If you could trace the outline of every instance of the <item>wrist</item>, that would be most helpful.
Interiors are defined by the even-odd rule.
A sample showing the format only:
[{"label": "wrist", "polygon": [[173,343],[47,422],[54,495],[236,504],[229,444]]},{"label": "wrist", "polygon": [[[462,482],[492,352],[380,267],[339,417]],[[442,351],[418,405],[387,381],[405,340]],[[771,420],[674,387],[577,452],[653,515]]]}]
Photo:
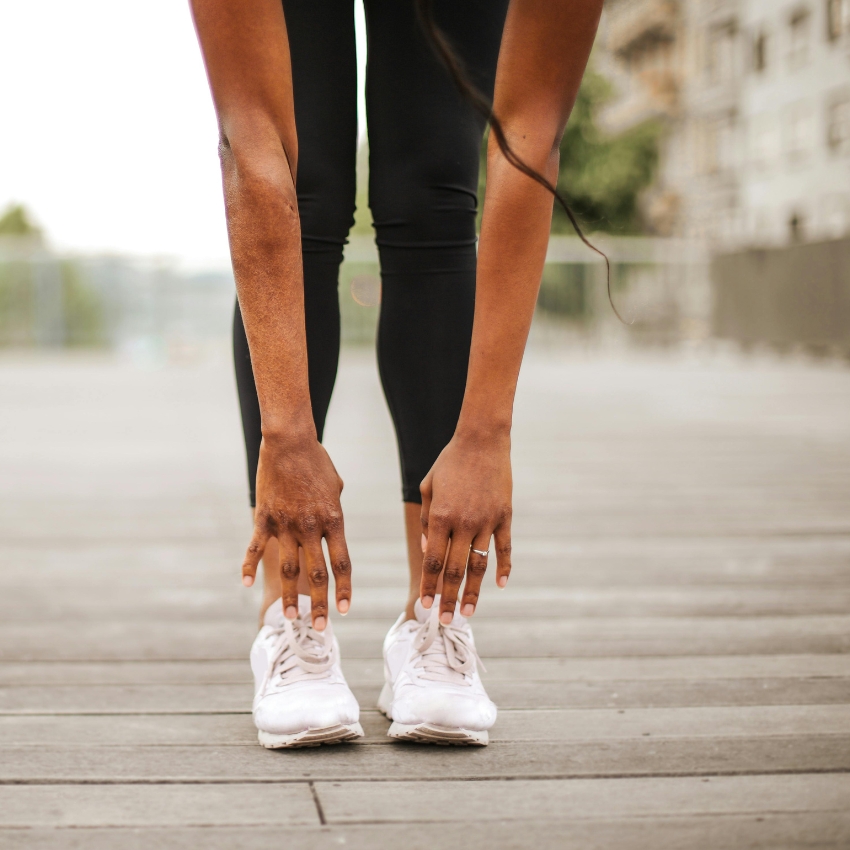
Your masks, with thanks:
[{"label": "wrist", "polygon": [[267,424],[264,420],[262,427],[262,437],[265,444],[271,447],[289,448],[317,442],[317,433],[311,414],[310,418],[291,418],[275,420]]},{"label": "wrist", "polygon": [[466,417],[462,415],[455,432],[455,438],[462,442],[480,444],[485,443],[489,445],[504,443],[509,447],[511,431],[511,417]]}]

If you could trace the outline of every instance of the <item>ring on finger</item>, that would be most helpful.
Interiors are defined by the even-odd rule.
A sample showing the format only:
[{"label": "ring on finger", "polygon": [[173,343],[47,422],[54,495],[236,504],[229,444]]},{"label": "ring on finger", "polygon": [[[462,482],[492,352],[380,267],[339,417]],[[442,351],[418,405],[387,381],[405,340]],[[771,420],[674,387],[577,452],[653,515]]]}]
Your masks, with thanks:
[{"label": "ring on finger", "polygon": [[476,549],[471,547],[471,552],[483,557],[487,557],[489,553],[489,550],[482,550]]}]

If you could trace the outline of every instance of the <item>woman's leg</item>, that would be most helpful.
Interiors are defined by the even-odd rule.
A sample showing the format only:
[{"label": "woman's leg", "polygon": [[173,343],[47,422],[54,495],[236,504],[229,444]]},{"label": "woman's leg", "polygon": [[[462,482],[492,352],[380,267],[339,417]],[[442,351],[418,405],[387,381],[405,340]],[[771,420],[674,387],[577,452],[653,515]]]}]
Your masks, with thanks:
[{"label": "woman's leg", "polygon": [[[443,67],[435,58],[418,25],[412,3],[395,0],[366,0],[369,52],[367,95],[370,148],[370,201],[380,253],[383,285],[378,344],[378,359],[382,383],[397,433],[401,463],[410,573],[409,618],[418,593],[421,570],[420,483],[454,433],[464,393],[474,310],[476,247],[475,225],[480,152],[484,123],[461,98]],[[474,81],[491,96],[507,0],[436,0],[436,19],[463,59]]]},{"label": "woman's leg", "polygon": [[[353,0],[283,0],[289,35],[299,152],[296,186],[301,220],[309,385],[315,426],[320,441],[335,380],[339,354],[340,321],[337,285],[344,244],[353,221],[356,187],[357,116],[356,107],[356,59]],[[255,505],[255,484],[261,437],[260,413],[245,332],[237,303],[234,319],[233,338],[235,368],[247,457],[251,505]],[[273,540],[264,554],[264,609],[280,596],[277,545]],[[298,592],[309,592],[302,572]]]}]

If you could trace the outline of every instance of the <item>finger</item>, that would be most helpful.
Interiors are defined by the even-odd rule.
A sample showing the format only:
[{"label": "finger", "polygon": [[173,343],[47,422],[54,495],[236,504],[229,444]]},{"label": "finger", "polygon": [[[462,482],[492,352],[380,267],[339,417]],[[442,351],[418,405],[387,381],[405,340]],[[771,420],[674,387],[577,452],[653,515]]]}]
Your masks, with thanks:
[{"label": "finger", "polygon": [[[461,614],[465,617],[470,617],[476,609],[483,579],[487,568],[488,558],[487,552],[490,544],[490,535],[478,534],[472,543],[466,567],[466,579],[461,604]],[[486,553],[482,556],[480,552]]]},{"label": "finger", "polygon": [[496,556],[497,560],[496,583],[501,589],[506,586],[511,570],[511,533],[510,520],[506,520],[497,528],[494,534]]},{"label": "finger", "polygon": [[329,578],[324,553],[321,544],[321,537],[316,536],[302,542],[308,583],[310,588],[312,625],[316,630],[321,631],[326,627],[328,611],[327,597]]},{"label": "finger", "polygon": [[[423,533],[423,539],[427,541],[432,492],[431,485],[431,475],[429,473],[420,485],[420,492],[422,499],[420,517]],[[423,554],[426,549],[423,543]]]},{"label": "finger", "polygon": [[437,522],[432,522],[423,558],[422,573],[420,588],[420,598],[424,608],[430,609],[435,596],[439,577],[443,569],[448,545],[448,526]]},{"label": "finger", "polygon": [[251,587],[255,579],[258,565],[264,553],[267,541],[269,536],[267,532],[255,524],[253,534],[245,555],[242,566],[242,578],[243,584],[247,587]]},{"label": "finger", "polygon": [[443,581],[440,605],[440,621],[447,625],[451,622],[455,612],[456,603],[465,572],[471,541],[470,534],[459,533],[452,536],[448,555],[443,572]]},{"label": "finger", "polygon": [[343,615],[347,614],[350,607],[351,593],[351,564],[343,530],[341,524],[338,529],[331,532],[327,532],[325,537],[327,544],[330,563],[335,579],[336,603],[337,610]]},{"label": "finger", "polygon": [[300,572],[299,553],[298,545],[294,538],[288,535],[278,537],[279,555],[279,562],[282,603],[285,617],[293,621],[298,615],[298,577]]}]

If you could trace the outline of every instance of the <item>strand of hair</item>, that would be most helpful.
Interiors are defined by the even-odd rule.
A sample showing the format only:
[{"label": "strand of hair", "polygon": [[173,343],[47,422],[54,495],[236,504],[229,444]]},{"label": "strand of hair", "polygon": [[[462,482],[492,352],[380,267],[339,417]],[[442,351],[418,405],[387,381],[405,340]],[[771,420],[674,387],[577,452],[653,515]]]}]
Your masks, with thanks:
[{"label": "strand of hair", "polygon": [[606,266],[606,287],[609,303],[614,313],[621,323],[628,324],[620,314],[613,300],[611,288],[611,265],[608,256],[588,240],[564,197],[548,179],[522,160],[513,149],[507,139],[501,122],[494,112],[491,101],[471,82],[456,53],[436,23],[433,13],[433,0],[414,0],[419,19],[432,48],[448,71],[455,85],[467,101],[489,124],[499,147],[509,164],[542,186],[554,196],[564,210],[572,226],[582,243],[604,259]]}]

